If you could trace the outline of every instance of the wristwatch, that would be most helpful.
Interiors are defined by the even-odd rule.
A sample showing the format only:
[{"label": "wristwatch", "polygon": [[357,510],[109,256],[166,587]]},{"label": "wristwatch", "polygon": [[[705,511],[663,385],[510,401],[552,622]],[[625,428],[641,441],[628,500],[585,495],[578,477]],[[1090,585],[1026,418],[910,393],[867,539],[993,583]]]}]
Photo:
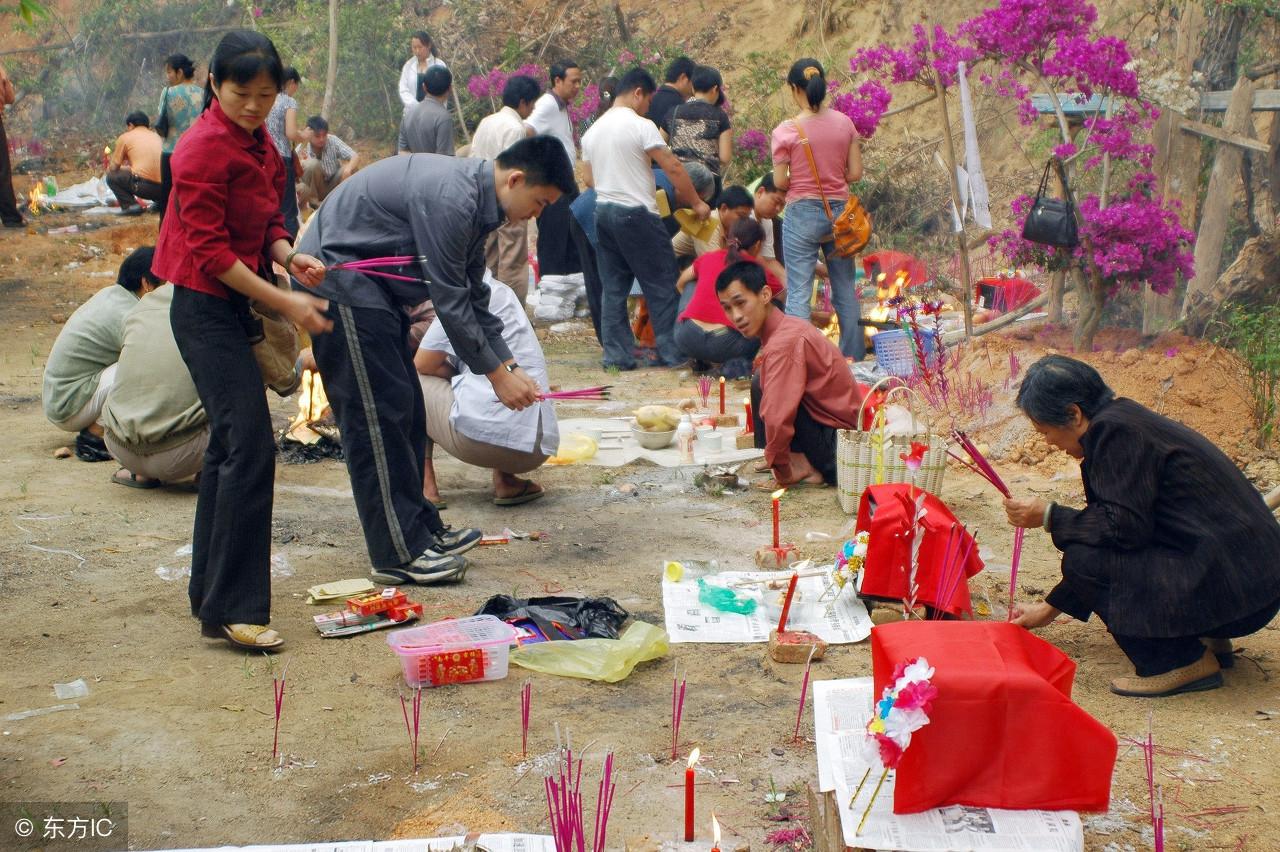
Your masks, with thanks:
[{"label": "wristwatch", "polygon": [[505,370],[509,373],[513,373],[520,368],[520,365],[514,361],[504,365]]}]

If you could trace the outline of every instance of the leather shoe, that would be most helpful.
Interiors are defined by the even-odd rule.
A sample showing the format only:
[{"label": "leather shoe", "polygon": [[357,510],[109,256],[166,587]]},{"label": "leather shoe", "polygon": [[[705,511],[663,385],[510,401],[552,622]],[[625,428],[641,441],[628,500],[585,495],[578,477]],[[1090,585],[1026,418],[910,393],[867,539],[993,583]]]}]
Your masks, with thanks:
[{"label": "leather shoe", "polygon": [[1234,649],[1230,639],[1214,638],[1202,638],[1201,640],[1208,650],[1213,653],[1221,669],[1228,669],[1234,667]]},{"label": "leather shoe", "polygon": [[1117,695],[1148,698],[1165,697],[1187,692],[1211,690],[1223,686],[1223,679],[1218,662],[1212,652],[1206,649],[1204,655],[1194,663],[1158,675],[1146,677],[1128,677],[1113,679],[1109,689]]}]

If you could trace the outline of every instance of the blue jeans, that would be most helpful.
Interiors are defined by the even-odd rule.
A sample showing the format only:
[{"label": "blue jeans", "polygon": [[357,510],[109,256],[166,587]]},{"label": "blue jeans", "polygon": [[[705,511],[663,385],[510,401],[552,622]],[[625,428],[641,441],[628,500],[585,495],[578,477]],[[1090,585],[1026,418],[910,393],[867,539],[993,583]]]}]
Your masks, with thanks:
[{"label": "blue jeans", "polygon": [[674,366],[687,361],[676,345],[674,336],[678,297],[675,285],[678,274],[670,239],[658,216],[642,207],[625,207],[613,204],[597,204],[596,215],[598,240],[597,260],[602,287],[600,327],[605,366],[631,370],[635,365],[634,348],[636,343],[628,320],[627,299],[634,279],[638,281],[649,310],[659,357],[663,365]]},{"label": "blue jeans", "polygon": [[[840,349],[845,356],[860,360],[865,356],[864,331],[858,323],[861,308],[855,293],[855,262],[853,258],[842,258],[835,255],[833,241],[821,242],[831,234],[832,224],[820,199],[801,199],[787,204],[782,227],[783,252],[787,282],[787,314],[809,320],[815,269],[821,250],[830,276],[832,302],[840,324]],[[831,203],[833,216],[839,217],[847,201],[842,198]]]}]

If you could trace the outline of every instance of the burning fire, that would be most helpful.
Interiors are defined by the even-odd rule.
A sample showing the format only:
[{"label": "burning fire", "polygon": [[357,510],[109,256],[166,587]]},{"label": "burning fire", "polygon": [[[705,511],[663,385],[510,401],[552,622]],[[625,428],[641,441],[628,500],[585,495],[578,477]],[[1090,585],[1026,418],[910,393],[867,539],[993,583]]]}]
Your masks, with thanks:
[{"label": "burning fire", "polygon": [[286,436],[303,444],[314,444],[320,440],[322,435],[310,426],[320,421],[329,413],[329,404],[320,375],[310,370],[305,370],[301,378],[299,401],[299,409],[286,431]]},{"label": "burning fire", "polygon": [[44,202],[47,197],[44,192],[41,184],[38,181],[28,194],[28,208],[33,215],[37,215],[41,213]]},{"label": "burning fire", "polygon": [[[877,306],[868,311],[868,319],[878,322],[887,322],[894,318],[894,310],[887,303],[891,300],[903,294],[907,286],[908,276],[906,270],[900,270],[891,282],[885,273],[880,273],[876,280],[876,288]],[[869,338],[873,336],[880,330],[874,326],[867,326],[866,333]]]}]

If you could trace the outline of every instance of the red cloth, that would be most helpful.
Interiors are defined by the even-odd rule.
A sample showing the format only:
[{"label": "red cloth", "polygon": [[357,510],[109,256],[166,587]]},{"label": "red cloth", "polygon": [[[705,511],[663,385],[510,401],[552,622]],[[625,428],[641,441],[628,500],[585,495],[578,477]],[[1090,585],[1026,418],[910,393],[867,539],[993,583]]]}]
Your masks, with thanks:
[{"label": "red cloth", "polygon": [[924,262],[907,253],[890,250],[882,250],[863,256],[862,260],[863,268],[871,285],[878,285],[877,276],[881,272],[885,275],[884,283],[891,284],[895,282],[900,271],[906,273],[905,286],[919,285],[929,281],[931,277]]},{"label": "red cloth", "polygon": [[[860,595],[896,600],[907,599],[909,589],[910,551],[911,486],[907,484],[870,485],[863,493],[859,503],[856,530],[870,534]],[[964,567],[965,577],[971,577],[981,571],[984,566],[970,535],[959,526],[954,515],[940,499],[917,488],[914,495],[925,494],[925,511],[923,539],[918,554],[916,601],[954,615],[972,612],[967,582],[944,575],[944,564],[951,527],[955,523],[959,545],[952,543],[953,560],[957,561],[967,548],[969,555]],[[950,599],[943,601],[948,588],[953,588]]]},{"label": "red cloth", "polygon": [[[678,317],[678,322],[691,319],[707,323],[722,325],[731,329],[735,328],[722,307],[716,289],[716,280],[727,265],[727,248],[701,254],[693,263],[696,276],[694,283],[695,291],[685,309]],[[766,280],[776,299],[783,291],[783,287],[773,274],[766,270]],[[749,255],[743,255],[740,259],[759,263],[757,259]]]},{"label": "red cloth", "polygon": [[986,307],[997,311],[1006,312],[1022,306],[1040,294],[1040,289],[1033,283],[1021,278],[999,277],[986,277],[979,280],[975,285],[975,298],[982,299],[984,287],[995,288],[994,296]]},{"label": "red cloth", "polygon": [[292,241],[280,212],[279,186],[283,184],[283,161],[262,127],[252,134],[227,119],[216,99],[184,135],[171,160],[173,186],[169,212],[161,228],[152,268],[155,275],[172,283],[226,299],[229,291],[216,277],[230,269],[238,259],[255,272],[270,268],[269,247],[277,240]]},{"label": "red cloth", "polygon": [[878,699],[898,663],[922,656],[936,669],[931,682],[938,690],[927,725],[915,732],[897,770],[893,812],[912,813],[949,805],[1019,809],[1106,811],[1117,748],[1116,735],[1070,700],[1075,664],[1061,651],[1022,628],[1002,622],[911,621],[879,626],[872,630],[874,694]]},{"label": "red cloth", "polygon": [[765,461],[776,473],[790,464],[790,446],[795,433],[794,421],[801,404],[816,421],[838,429],[853,429],[863,395],[839,349],[808,321],[786,315],[776,308],[770,308],[761,333],[761,347],[756,361],[761,390],[759,412],[766,434]]}]

